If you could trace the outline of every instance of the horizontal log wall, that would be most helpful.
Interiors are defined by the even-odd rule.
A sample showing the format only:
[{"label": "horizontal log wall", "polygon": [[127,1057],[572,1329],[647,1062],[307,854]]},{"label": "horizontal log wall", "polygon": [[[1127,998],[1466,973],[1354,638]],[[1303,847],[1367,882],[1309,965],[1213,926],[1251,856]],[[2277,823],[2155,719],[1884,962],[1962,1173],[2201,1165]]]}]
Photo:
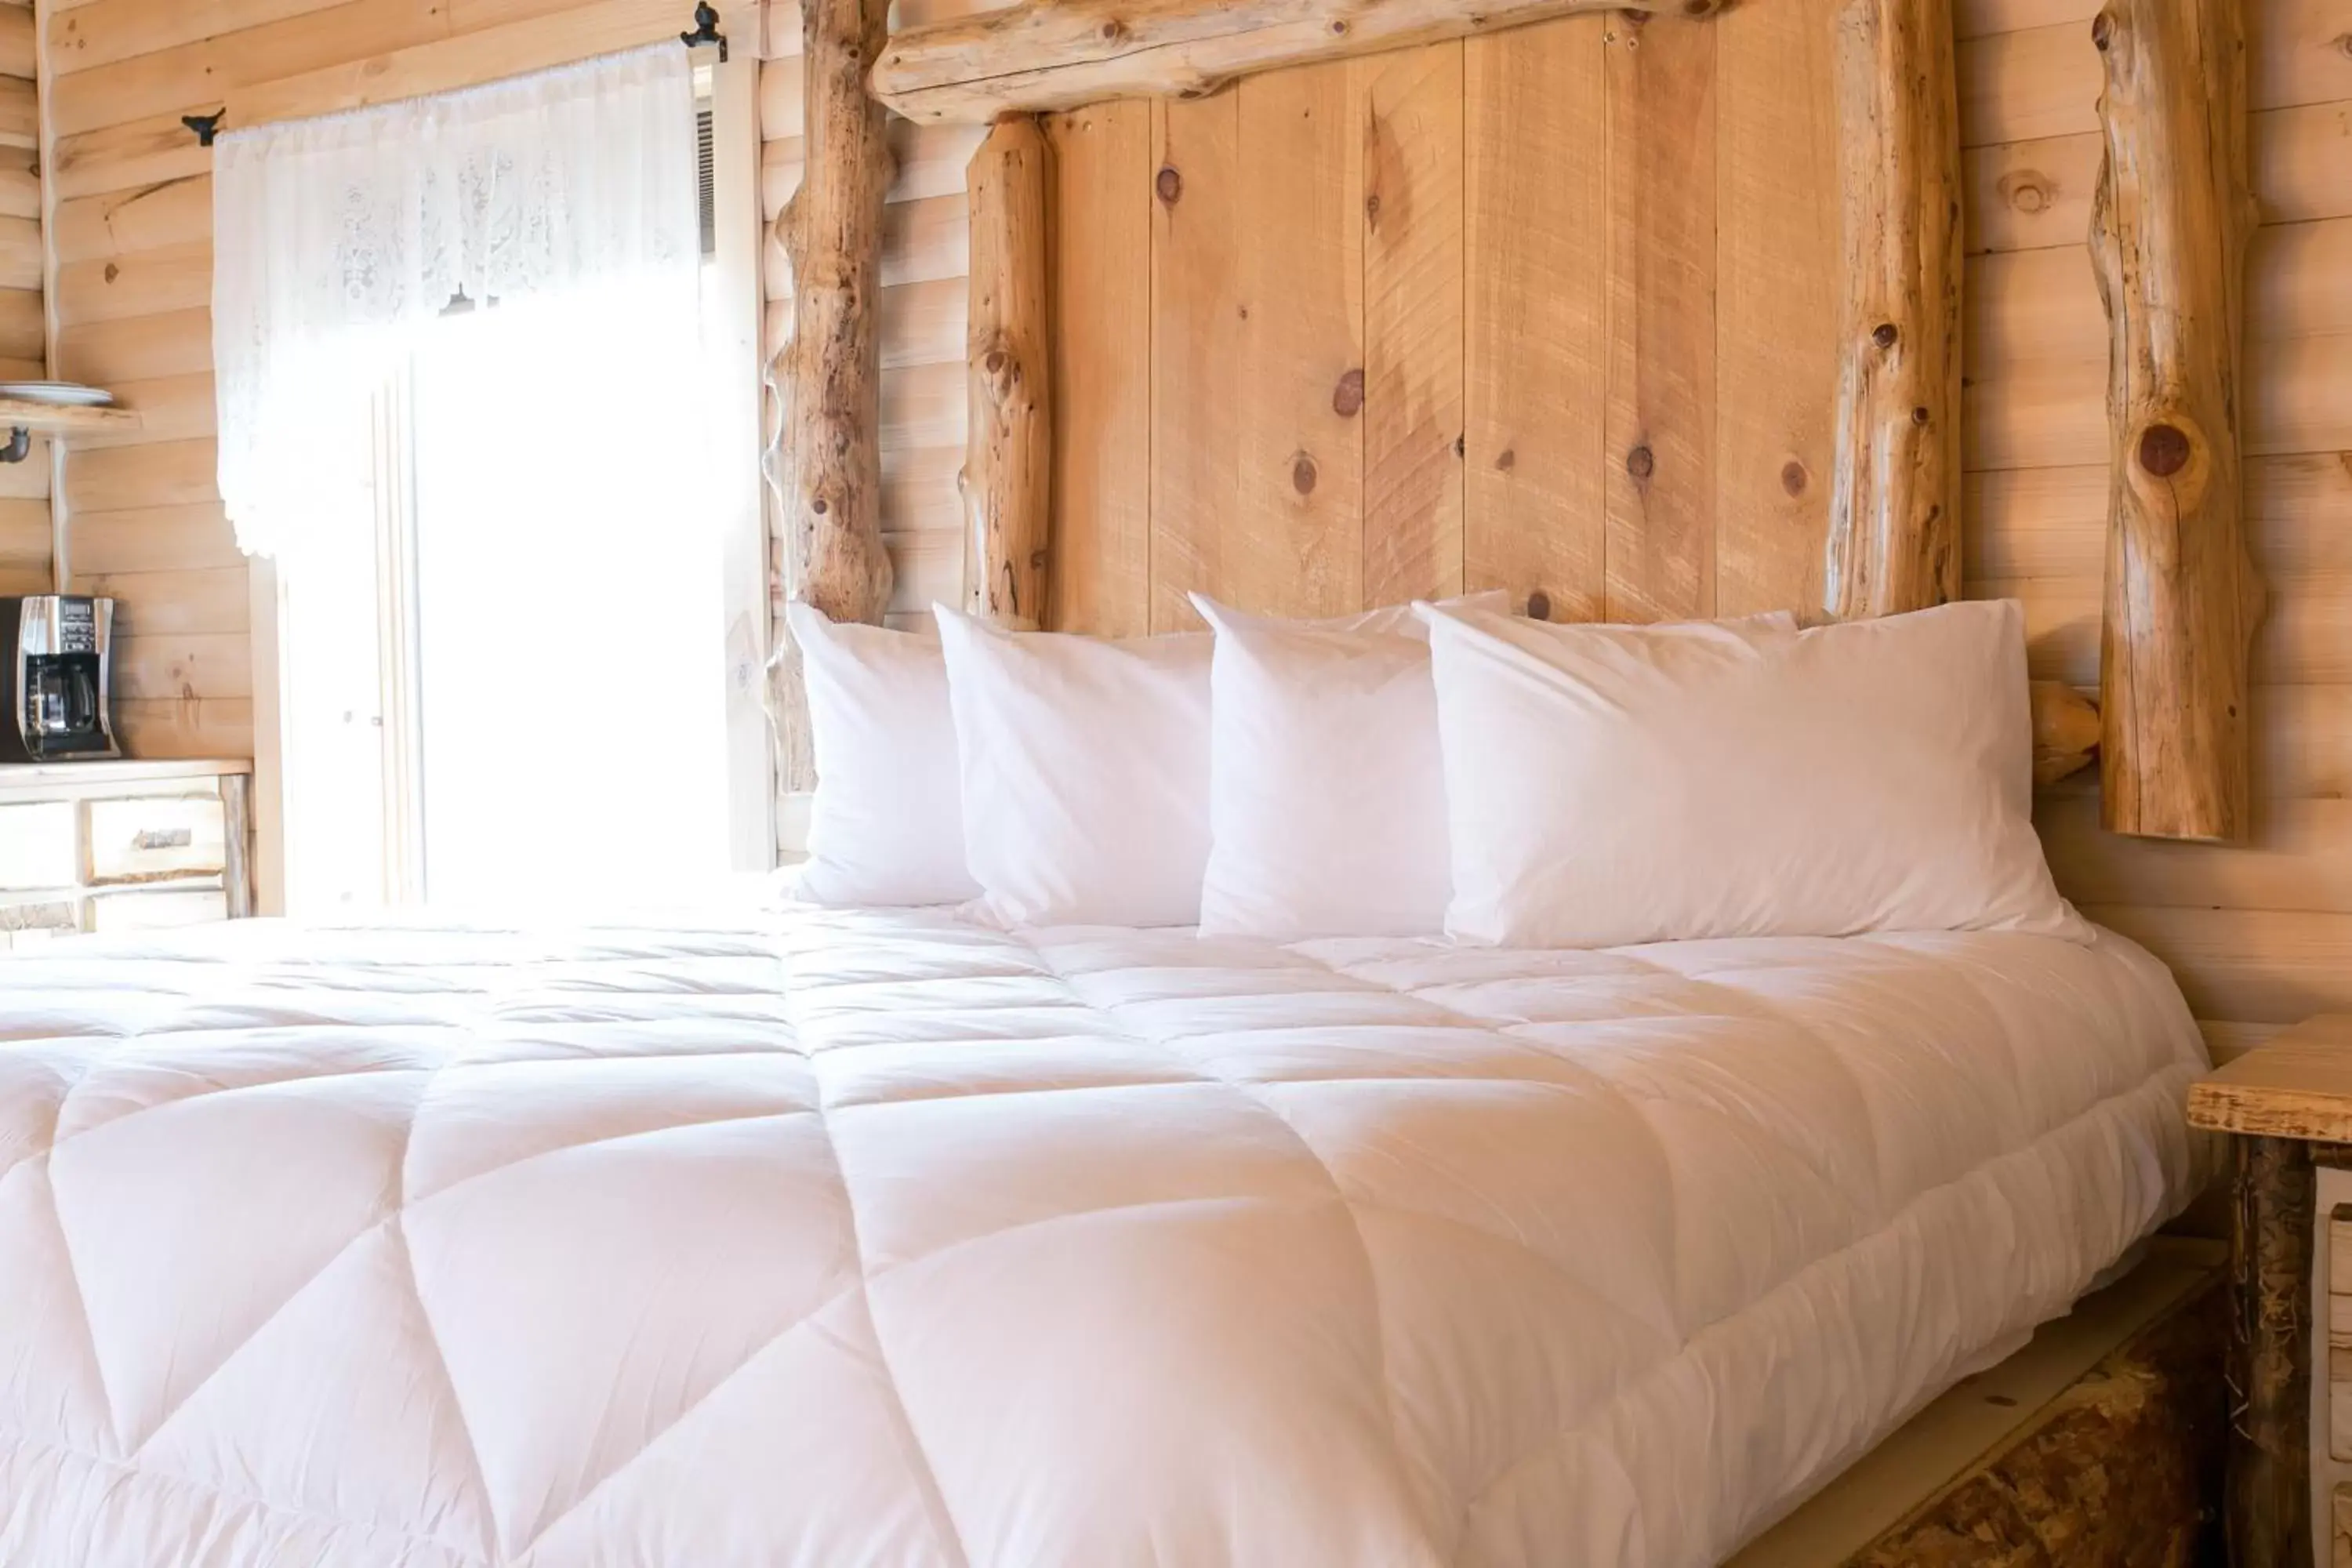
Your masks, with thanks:
[{"label": "horizontal log wall", "polygon": [[[2272,594],[2253,658],[2254,840],[2242,849],[2141,842],[2100,833],[2096,785],[2089,774],[2044,798],[2041,824],[2063,887],[2095,917],[2139,939],[2171,963],[2217,1046],[2236,1049],[2314,1010],[2352,1007],[2352,0],[2263,0],[2249,5],[2253,182],[2263,215],[2247,274],[2245,499],[2254,555]],[[2089,32],[2098,0],[1959,0],[1962,125],[1969,230],[1965,540],[1969,593],[2026,601],[2035,674],[2095,686],[2107,504],[2106,328],[2085,244],[2101,149],[2095,108],[2102,76]]]},{"label": "horizontal log wall", "polygon": [[[37,36],[31,0],[0,0],[0,380],[41,379],[47,374],[43,282],[42,192],[37,145]],[[0,466],[0,595],[46,592],[51,585],[50,458],[45,443],[37,443],[23,464]]]},{"label": "horizontal log wall", "polygon": [[[253,749],[247,570],[221,510],[216,486],[209,306],[212,261],[210,153],[178,122],[181,114],[226,110],[231,126],[311,115],[477,84],[677,36],[693,7],[674,0],[47,0],[50,176],[56,184],[57,374],[112,388],[145,415],[140,433],[109,442],[80,440],[68,457],[62,495],[75,587],[118,598],[117,725],[134,754],[248,756]],[[720,7],[734,36],[758,37],[751,0],[728,0]],[[10,155],[5,82],[0,80],[0,154]],[[0,275],[10,259],[0,216]],[[14,6],[0,0],[0,36]]]}]

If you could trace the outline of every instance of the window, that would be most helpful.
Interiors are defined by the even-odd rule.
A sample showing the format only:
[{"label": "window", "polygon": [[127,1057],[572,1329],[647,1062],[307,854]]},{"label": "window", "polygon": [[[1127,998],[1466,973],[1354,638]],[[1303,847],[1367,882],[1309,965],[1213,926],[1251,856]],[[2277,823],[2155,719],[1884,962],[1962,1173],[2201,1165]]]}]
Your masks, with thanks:
[{"label": "window", "polygon": [[686,172],[703,192],[698,309],[681,312],[677,290],[627,277],[511,300],[459,298],[405,339],[359,416],[334,426],[316,527],[278,574],[278,691],[287,910],[314,917],[405,904],[585,907],[679,895],[727,874],[772,865],[763,661],[766,578],[759,483],[756,136],[748,63],[698,66],[698,166]]}]

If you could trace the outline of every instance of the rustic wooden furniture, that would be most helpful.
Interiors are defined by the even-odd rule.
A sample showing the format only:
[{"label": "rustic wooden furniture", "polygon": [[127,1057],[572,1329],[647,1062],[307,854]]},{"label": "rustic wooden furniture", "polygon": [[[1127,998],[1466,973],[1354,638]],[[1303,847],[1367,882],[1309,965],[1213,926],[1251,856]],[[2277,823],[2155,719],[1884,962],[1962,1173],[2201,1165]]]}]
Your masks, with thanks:
[{"label": "rustic wooden furniture", "polygon": [[[2232,1263],[2236,1294],[2231,1349],[2233,1424],[2226,1510],[2232,1562],[2239,1568],[2307,1568],[2313,1560],[2311,1405],[2315,1359],[2314,1271],[2317,1166],[2352,1168],[2352,1015],[2315,1017],[2221,1068],[2191,1089],[2189,1118],[2198,1127],[2232,1134],[2235,1176]],[[2339,1491],[2338,1508],[2352,1502],[2352,1494]]]},{"label": "rustic wooden furniture", "polygon": [[243,761],[89,761],[0,768],[0,949],[28,945],[62,933],[151,929],[247,917],[254,913],[251,872],[250,763]]},{"label": "rustic wooden furniture", "polygon": [[2227,1410],[2221,1369],[2227,1315],[2226,1250],[2219,1241],[2159,1236],[2136,1268],[2035,1332],[2025,1349],[1949,1389],[1840,1478],[1730,1560],[1729,1568],[2051,1568],[2068,1563],[2180,1564],[2213,1562]]}]

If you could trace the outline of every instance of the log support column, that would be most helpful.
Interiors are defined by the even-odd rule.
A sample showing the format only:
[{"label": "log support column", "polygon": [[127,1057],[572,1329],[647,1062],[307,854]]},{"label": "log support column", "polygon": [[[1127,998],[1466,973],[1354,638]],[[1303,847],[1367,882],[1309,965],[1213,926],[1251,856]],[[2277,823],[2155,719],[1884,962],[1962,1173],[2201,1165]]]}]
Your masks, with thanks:
[{"label": "log support column", "polygon": [[2309,1429],[2313,1347],[2312,1269],[2315,1217],[2315,1179],[2310,1144],[2284,1137],[2242,1136],[2232,1139],[2236,1162],[2232,1259],[2236,1304],[2227,1369],[2232,1436],[2224,1510],[2231,1562],[2245,1568],[2310,1568],[2314,1559],[2310,1509]]},{"label": "log support column", "polygon": [[[886,111],[866,90],[865,78],[886,42],[887,0],[803,0],[806,164],[802,183],[775,222],[792,279],[792,331],[769,369],[780,418],[764,465],[777,493],[783,595],[809,603],[835,620],[879,623],[889,597],[893,574],[880,530],[879,381],[880,252],[885,195],[894,170],[885,132]],[[810,780],[804,706],[794,653],[779,616],[775,700],[785,784],[805,789]]]},{"label": "log support column", "polygon": [[2106,155],[2094,199],[2092,257],[2110,321],[2111,487],[2102,660],[2103,824],[2116,833],[2222,842],[2244,839],[2250,825],[2248,689],[2251,640],[2264,601],[2246,545],[2239,451],[2244,258],[2256,216],[2248,181],[2246,40],[2240,0],[2110,0],[2093,26],[2105,79],[2099,110]]},{"label": "log support column", "polygon": [[1850,0],[1837,16],[1835,47],[1841,150],[1843,286],[1836,438],[1824,607],[1835,618],[1859,618],[1927,608],[1959,597],[1961,567],[1958,522],[1962,258],[1958,111],[1950,0]]},{"label": "log support column", "polygon": [[970,263],[968,349],[969,426],[966,463],[959,479],[966,517],[966,581],[971,612],[1024,630],[1043,626],[1049,557],[1052,416],[1047,216],[1050,147],[1036,118],[1024,114],[1000,119],[977,151],[969,167]]}]

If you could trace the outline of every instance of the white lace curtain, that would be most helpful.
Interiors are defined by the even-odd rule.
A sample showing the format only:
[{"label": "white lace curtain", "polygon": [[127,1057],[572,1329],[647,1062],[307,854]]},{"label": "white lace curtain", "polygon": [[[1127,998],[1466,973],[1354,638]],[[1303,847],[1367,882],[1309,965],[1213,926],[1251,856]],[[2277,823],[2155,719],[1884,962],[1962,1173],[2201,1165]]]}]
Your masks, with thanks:
[{"label": "white lace curtain", "polygon": [[672,300],[682,321],[692,321],[699,252],[694,105],[689,53],[673,42],[489,86],[315,120],[223,132],[215,157],[214,325],[221,496],[244,551],[276,555],[296,546],[321,493],[350,478],[318,472],[318,454],[346,449],[325,428],[360,410],[422,331],[460,295],[478,306],[628,282],[640,307]]}]

